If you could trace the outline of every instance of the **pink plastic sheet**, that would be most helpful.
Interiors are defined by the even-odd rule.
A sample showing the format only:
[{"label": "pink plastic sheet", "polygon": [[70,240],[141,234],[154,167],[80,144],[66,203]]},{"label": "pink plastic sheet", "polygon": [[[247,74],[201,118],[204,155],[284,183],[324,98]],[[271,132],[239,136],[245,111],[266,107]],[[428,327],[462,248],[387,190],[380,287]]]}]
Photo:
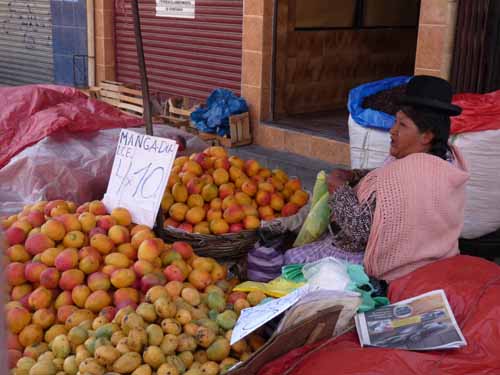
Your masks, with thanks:
[{"label": "pink plastic sheet", "polygon": [[420,268],[404,277],[396,280],[390,284],[388,297],[393,303],[437,289],[444,289],[456,319],[467,342],[467,347],[451,350],[417,352],[394,349],[361,347],[356,332],[350,332],[333,340],[296,349],[268,364],[260,371],[258,375],[327,375],[331,374],[360,375],[390,375],[394,374],[415,375],[427,375],[442,374],[465,375],[474,374],[479,375],[500,374],[500,324],[498,318],[500,311],[500,266],[480,258],[461,255],[432,263]]},{"label": "pink plastic sheet", "polygon": [[0,168],[6,165],[10,159],[27,147],[36,143],[52,133],[65,129],[71,132],[88,132],[102,129],[119,128],[137,126],[143,123],[142,119],[129,116],[105,102],[89,99],[80,91],[70,87],[51,85],[29,85],[14,87],[0,87]]},{"label": "pink plastic sheet", "polygon": [[473,132],[489,130],[496,130],[500,129],[500,90],[484,94],[477,94],[467,93],[454,95],[453,103],[461,107],[463,111],[461,115],[451,118],[451,133],[456,134],[468,132]]},{"label": "pink plastic sheet", "polygon": [[[49,136],[32,146],[27,148],[12,159],[4,168],[0,169],[0,216],[12,215],[22,210],[24,205],[41,200],[63,199],[75,201],[79,204],[96,199],[101,199],[107,187],[119,134],[121,129],[108,129],[87,133],[73,133],[66,131],[60,131]],[[181,136],[186,139],[187,148],[178,155],[186,155],[204,150],[208,145],[199,138],[177,129],[163,125],[154,125],[154,135],[173,139],[177,136]],[[145,133],[144,128],[134,128],[133,131]]]}]

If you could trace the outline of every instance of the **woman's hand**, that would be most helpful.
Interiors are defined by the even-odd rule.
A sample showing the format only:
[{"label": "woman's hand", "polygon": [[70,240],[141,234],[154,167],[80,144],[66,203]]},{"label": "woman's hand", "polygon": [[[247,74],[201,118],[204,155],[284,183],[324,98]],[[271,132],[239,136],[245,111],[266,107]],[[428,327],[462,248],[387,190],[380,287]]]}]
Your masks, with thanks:
[{"label": "woman's hand", "polygon": [[330,193],[332,193],[339,187],[350,181],[352,179],[353,175],[352,171],[343,169],[334,169],[330,174],[328,178],[328,188]]}]

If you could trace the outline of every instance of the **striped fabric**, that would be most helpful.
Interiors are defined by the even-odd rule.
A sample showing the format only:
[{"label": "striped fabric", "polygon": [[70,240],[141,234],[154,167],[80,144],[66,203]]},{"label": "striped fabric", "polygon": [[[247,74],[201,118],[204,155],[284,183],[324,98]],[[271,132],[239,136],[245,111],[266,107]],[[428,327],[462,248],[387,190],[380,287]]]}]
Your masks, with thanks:
[{"label": "striped fabric", "polygon": [[284,262],[284,255],[276,248],[279,248],[279,243],[277,243],[272,247],[268,245],[269,247],[262,246],[258,242],[254,249],[248,253],[247,264],[247,276],[249,280],[263,282],[267,282],[281,276],[281,268]]}]

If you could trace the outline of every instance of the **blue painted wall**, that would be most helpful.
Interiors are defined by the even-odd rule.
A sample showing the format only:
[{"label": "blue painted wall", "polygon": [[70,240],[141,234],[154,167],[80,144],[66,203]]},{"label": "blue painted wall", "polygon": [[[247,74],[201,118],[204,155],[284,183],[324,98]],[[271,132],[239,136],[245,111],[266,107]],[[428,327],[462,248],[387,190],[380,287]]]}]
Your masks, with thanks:
[{"label": "blue painted wall", "polygon": [[54,83],[82,87],[87,86],[87,30],[86,7],[86,0],[51,0],[51,7],[53,23],[53,43],[54,65]]}]

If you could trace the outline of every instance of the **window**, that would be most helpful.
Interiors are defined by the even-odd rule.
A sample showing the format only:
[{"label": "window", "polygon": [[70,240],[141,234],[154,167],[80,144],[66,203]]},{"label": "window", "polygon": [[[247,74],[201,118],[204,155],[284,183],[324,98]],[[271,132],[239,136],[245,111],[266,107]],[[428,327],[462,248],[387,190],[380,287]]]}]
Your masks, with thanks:
[{"label": "window", "polygon": [[363,0],[364,4],[362,18],[362,27],[393,27],[416,26],[418,23],[418,19],[420,7],[420,0]]},{"label": "window", "polygon": [[356,5],[357,0],[296,0],[296,28],[346,28],[354,27],[355,23]]},{"label": "window", "polygon": [[296,8],[296,15],[295,28],[300,29],[365,28],[398,27],[414,27],[418,25],[418,20],[420,8],[420,0],[295,0]]}]

